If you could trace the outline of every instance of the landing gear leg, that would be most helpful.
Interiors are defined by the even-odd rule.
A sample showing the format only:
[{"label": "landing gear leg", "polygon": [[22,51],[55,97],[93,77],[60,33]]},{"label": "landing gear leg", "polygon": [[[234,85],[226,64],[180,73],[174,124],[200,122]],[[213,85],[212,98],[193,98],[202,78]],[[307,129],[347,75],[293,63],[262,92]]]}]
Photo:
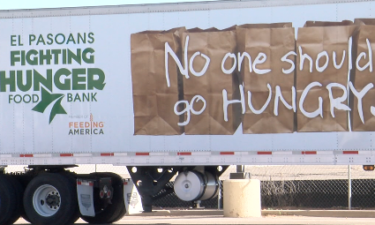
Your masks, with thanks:
[{"label": "landing gear leg", "polygon": [[141,195],[144,212],[152,212],[152,201],[160,197],[158,194],[161,190],[165,189],[166,193],[170,193],[170,188],[166,187],[166,185],[169,181],[176,173],[180,168],[178,167],[127,167],[131,177],[137,188],[140,195]]}]

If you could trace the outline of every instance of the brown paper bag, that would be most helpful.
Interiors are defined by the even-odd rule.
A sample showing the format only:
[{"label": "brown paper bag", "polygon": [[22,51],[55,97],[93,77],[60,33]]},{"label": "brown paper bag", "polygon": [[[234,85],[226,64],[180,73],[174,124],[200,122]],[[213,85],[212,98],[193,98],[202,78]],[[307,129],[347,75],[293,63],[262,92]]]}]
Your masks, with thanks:
[{"label": "brown paper bag", "polygon": [[179,55],[181,54],[180,33],[186,28],[178,28],[167,31],[147,31],[131,35],[131,62],[133,93],[134,119],[134,135],[177,135],[182,133],[181,127],[177,124],[180,120],[179,116],[175,114],[174,109],[175,104],[179,101],[179,79],[181,79],[178,68],[172,57],[168,57],[169,87],[167,84],[165,65],[165,43],[168,43],[172,50]]},{"label": "brown paper bag", "polygon": [[[286,108],[279,98],[276,101],[276,86],[280,87],[280,93],[289,106],[293,107],[292,94],[292,87],[294,86],[295,74],[295,70],[291,68],[295,61],[295,33],[291,23],[279,23],[275,24],[248,24],[237,27],[238,53],[242,55],[245,53],[249,54],[251,58],[251,64],[253,65],[257,57],[263,54],[267,57],[264,62],[256,65],[255,69],[259,69],[264,71],[256,71],[250,66],[248,58],[244,57],[240,66],[241,80],[244,85],[246,111],[242,119],[243,133],[289,133],[294,131],[294,110]],[[278,115],[275,115],[275,100],[278,104],[276,110]],[[287,54],[294,51],[294,54]],[[249,102],[253,108],[251,110]],[[269,98],[268,106],[266,103]],[[265,107],[263,112],[260,110]],[[240,60],[238,55],[238,64]],[[281,59],[286,56],[284,60]],[[284,74],[283,69],[286,71]]]},{"label": "brown paper bag", "polygon": [[[236,53],[236,44],[235,27],[222,30],[218,30],[214,28],[203,30],[197,28],[189,30],[183,33],[182,37],[183,55],[186,53],[189,65],[192,57],[196,55],[191,65],[193,72],[189,66],[189,78],[184,77],[183,81],[184,99],[190,103],[191,107],[189,118],[185,115],[185,120],[189,120],[185,128],[185,134],[204,134],[227,135],[234,134],[241,121],[241,110],[238,104],[231,104],[223,109],[224,100],[223,99],[223,90],[226,90],[228,100],[239,99],[238,76],[236,70],[229,74],[225,74],[221,68],[221,64],[224,57],[227,53]],[[234,61],[231,57],[227,59],[224,64],[224,68],[228,69],[232,67]],[[188,39],[188,45],[187,50],[185,53],[184,47]],[[224,109],[227,113],[227,122],[224,117]],[[202,69],[207,65],[207,71]],[[209,57],[209,62],[204,58]],[[201,70],[205,73],[200,74]]]},{"label": "brown paper bag", "polygon": [[[351,80],[356,91],[361,92],[368,84],[374,84],[375,77],[374,70],[370,73],[370,67],[366,67],[366,64],[374,66],[375,32],[375,19],[356,19],[354,24],[358,25],[358,29],[353,39],[353,69],[351,75]],[[375,104],[375,89],[371,87],[360,101],[354,94],[351,99],[351,106],[352,110],[351,114],[352,128],[353,131],[375,131],[375,119],[374,115],[371,111],[371,109]],[[372,51],[372,62],[369,58],[369,51]],[[367,40],[369,41],[370,48],[369,50]],[[362,106],[359,106],[358,103],[362,103]],[[358,59],[358,65],[356,64]]]},{"label": "brown paper bag", "polygon": [[[304,131],[308,132],[315,131],[348,131],[349,127],[348,121],[349,109],[348,103],[349,93],[347,92],[346,98],[340,102],[341,109],[332,107],[334,115],[332,115],[331,109],[331,105],[328,88],[330,89],[334,99],[341,97],[347,89],[350,70],[349,65],[351,50],[348,43],[355,31],[355,27],[351,21],[335,22],[314,22],[308,21],[303,28],[298,28],[297,49],[297,67],[296,78],[297,100],[297,130],[300,132]],[[314,82],[318,82],[321,86],[314,86],[308,91],[305,100],[301,101],[302,94],[308,85]],[[310,116],[310,118],[303,113],[302,108],[308,113],[316,112],[316,110],[321,109],[319,113]],[[334,83],[341,85],[340,87],[329,87]],[[305,54],[311,57],[312,63],[307,59]],[[322,107],[320,107],[319,98],[322,98]],[[303,69],[300,68],[302,60]],[[345,52],[345,57],[343,60],[344,50]],[[321,55],[317,61],[319,53]],[[327,54],[328,56],[328,64],[327,61]]]}]

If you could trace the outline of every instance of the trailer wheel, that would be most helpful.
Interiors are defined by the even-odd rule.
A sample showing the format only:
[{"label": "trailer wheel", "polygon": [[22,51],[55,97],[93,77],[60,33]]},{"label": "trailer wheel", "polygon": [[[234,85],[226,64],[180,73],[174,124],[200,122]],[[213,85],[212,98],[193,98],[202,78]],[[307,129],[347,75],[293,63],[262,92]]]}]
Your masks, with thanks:
[{"label": "trailer wheel", "polygon": [[[75,196],[77,196],[76,192],[77,194],[76,178],[72,173],[68,172],[62,172],[64,173],[59,173],[69,179],[72,184],[74,184],[74,190]],[[80,213],[78,203],[78,199],[76,198],[77,205],[77,209],[73,215],[71,220],[72,222],[73,223],[77,221],[80,217]]]},{"label": "trailer wheel", "polygon": [[82,219],[90,224],[107,224],[115,222],[119,220],[124,216],[126,212],[123,195],[123,182],[121,176],[113,173],[106,172],[102,173],[92,173],[96,177],[111,177],[112,179],[113,192],[112,204],[110,204],[105,207],[101,204],[100,205],[99,195],[95,193],[94,200],[95,207],[95,211],[96,217],[81,216]]},{"label": "trailer wheel", "polygon": [[78,210],[78,205],[76,195],[75,183],[70,179],[63,175],[59,174],[51,174],[47,173],[36,176],[28,185],[24,194],[24,204],[26,215],[32,224],[44,225],[48,225],[52,224],[57,225],[65,225],[72,224],[77,220],[76,214]]},{"label": "trailer wheel", "polygon": [[19,219],[19,217],[23,214],[24,210],[23,203],[23,188],[19,181],[14,177],[10,176],[7,176],[7,178],[11,185],[15,193],[15,197],[14,201],[15,205],[15,208],[12,213],[10,218],[7,223],[8,224],[12,224]]},{"label": "trailer wheel", "polygon": [[16,201],[17,195],[15,191],[14,191],[11,183],[8,178],[4,175],[1,174],[0,177],[0,224],[11,224],[10,221],[11,220],[13,215],[17,209],[16,206]]}]

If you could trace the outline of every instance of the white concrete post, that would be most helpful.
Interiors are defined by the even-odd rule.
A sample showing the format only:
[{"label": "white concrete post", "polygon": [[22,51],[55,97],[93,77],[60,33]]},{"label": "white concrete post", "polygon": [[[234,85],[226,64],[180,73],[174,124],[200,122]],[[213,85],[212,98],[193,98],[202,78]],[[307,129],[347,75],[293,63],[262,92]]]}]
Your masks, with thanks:
[{"label": "white concrete post", "polygon": [[261,217],[261,199],[260,184],[260,180],[254,179],[233,179],[229,180],[225,180],[223,186],[224,194],[223,205],[224,217]]}]

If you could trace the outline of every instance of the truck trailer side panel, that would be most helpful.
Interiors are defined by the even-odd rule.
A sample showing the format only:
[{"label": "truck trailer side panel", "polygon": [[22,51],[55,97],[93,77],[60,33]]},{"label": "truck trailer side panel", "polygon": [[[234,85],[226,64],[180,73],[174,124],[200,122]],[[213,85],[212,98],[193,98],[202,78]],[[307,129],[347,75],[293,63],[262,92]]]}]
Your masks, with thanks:
[{"label": "truck trailer side panel", "polygon": [[[167,30],[179,27],[207,29],[213,27],[221,29],[244,24],[265,24],[285,22],[292,23],[297,38],[298,29],[304,26],[306,21],[332,21],[353,20],[357,18],[372,18],[373,1],[347,1],[340,3],[333,1],[260,1],[246,1],[244,2],[224,2],[142,5],[130,6],[27,10],[4,11],[0,13],[2,31],[0,35],[0,59],[1,77],[0,106],[2,110],[0,121],[0,164],[6,165],[17,164],[37,164],[108,163],[130,165],[210,164],[214,165],[218,163],[229,164],[239,163],[244,164],[339,164],[371,162],[374,131],[314,132],[302,132],[262,134],[244,134],[240,125],[232,135],[188,135],[183,133],[179,135],[134,135],[134,107],[132,87],[131,54],[131,34],[154,30]],[[314,159],[306,161],[302,160],[306,152],[314,155]],[[354,161],[348,161],[347,155],[353,155]],[[336,160],[344,155],[346,159]],[[219,111],[223,106],[217,105]]]},{"label": "truck trailer side panel", "polygon": [[[230,165],[374,165],[373,159],[375,124],[373,61],[375,37],[374,1],[360,0],[257,0],[143,5],[127,5],[71,8],[0,11],[0,203],[0,224],[11,224],[22,216],[33,224],[71,225],[80,217],[88,223],[113,223],[126,215],[125,200],[141,201],[144,212],[151,212],[153,201],[174,192],[181,200],[195,204],[199,201],[211,199],[218,195],[221,176]],[[78,174],[68,171],[77,164],[110,164],[127,166],[132,183],[113,173],[93,171],[89,174]],[[24,172],[7,173],[6,165],[28,165]],[[139,195],[130,193],[123,187],[135,183]],[[173,188],[166,184],[176,175]],[[245,173],[236,173],[236,177],[247,177]]]}]

